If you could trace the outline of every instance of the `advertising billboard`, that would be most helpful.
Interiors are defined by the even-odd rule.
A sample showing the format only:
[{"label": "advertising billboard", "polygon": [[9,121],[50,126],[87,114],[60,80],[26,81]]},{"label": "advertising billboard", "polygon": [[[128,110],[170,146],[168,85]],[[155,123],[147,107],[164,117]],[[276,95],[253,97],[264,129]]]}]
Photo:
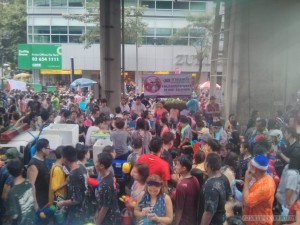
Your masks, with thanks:
[{"label": "advertising billboard", "polygon": [[18,47],[18,68],[21,69],[61,69],[62,67],[62,50],[61,45],[57,44],[19,44]]},{"label": "advertising billboard", "polygon": [[144,95],[147,96],[169,97],[170,96],[191,96],[192,92],[192,74],[167,75],[147,74],[143,76],[144,91]]}]

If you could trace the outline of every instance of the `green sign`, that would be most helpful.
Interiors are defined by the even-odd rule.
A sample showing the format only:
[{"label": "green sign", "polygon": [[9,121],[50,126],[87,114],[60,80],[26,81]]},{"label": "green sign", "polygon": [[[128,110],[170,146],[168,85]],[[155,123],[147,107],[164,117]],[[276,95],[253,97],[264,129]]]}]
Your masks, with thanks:
[{"label": "green sign", "polygon": [[62,67],[62,50],[61,45],[57,44],[19,44],[18,47],[18,68],[21,69],[61,69]]}]

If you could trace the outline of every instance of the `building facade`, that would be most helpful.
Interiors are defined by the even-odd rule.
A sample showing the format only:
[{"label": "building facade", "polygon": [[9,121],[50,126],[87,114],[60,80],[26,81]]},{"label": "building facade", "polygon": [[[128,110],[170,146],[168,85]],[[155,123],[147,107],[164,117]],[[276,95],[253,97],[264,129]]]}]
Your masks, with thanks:
[{"label": "building facade", "polygon": [[[143,16],[143,20],[147,25],[147,29],[143,35],[143,41],[141,45],[137,46],[130,41],[125,46],[125,69],[127,77],[137,83],[141,84],[141,77],[143,73],[162,71],[174,72],[176,70],[183,72],[195,73],[199,71],[199,63],[196,56],[197,52],[197,48],[195,44],[199,35],[196,30],[191,29],[186,34],[170,44],[171,37],[181,28],[186,27],[188,23],[186,19],[187,15],[192,14],[198,15],[208,13],[213,15],[214,11],[214,3],[205,1],[194,0],[188,1],[152,0],[124,0],[125,7],[136,6],[146,6],[147,8]],[[74,58],[75,65],[75,69],[82,72],[77,74],[97,80],[98,82],[100,74],[100,40],[96,40],[89,48],[85,48],[85,44],[81,36],[87,32],[95,26],[95,24],[89,24],[74,20],[66,19],[63,15],[70,14],[82,14],[87,12],[91,8],[98,7],[100,3],[88,0],[27,0],[27,44],[61,43],[62,47],[63,60],[62,69],[67,70],[71,68],[70,58]],[[34,82],[40,82],[44,84],[56,83],[57,80],[69,81],[69,76],[58,74],[51,75],[51,71],[35,71]],[[208,79],[210,67],[210,59],[206,58],[203,63],[202,76],[203,81]]]}]

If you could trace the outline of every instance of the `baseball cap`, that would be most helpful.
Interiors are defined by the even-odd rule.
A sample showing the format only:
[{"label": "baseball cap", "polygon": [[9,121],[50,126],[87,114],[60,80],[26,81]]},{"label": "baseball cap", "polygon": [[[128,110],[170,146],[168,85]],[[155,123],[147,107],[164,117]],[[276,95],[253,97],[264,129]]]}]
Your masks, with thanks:
[{"label": "baseball cap", "polygon": [[4,161],[6,161],[10,159],[21,158],[23,158],[23,154],[18,151],[17,148],[14,147],[12,148],[7,149],[7,150],[4,156]]}]

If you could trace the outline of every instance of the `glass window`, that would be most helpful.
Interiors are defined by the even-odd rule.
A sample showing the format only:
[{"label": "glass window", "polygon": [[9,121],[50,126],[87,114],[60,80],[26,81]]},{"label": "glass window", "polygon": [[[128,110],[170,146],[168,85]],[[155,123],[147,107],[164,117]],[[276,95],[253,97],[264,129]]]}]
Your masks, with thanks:
[{"label": "glass window", "polygon": [[156,37],[156,44],[159,45],[168,45],[169,43],[169,38],[162,37],[158,37],[157,39]]},{"label": "glass window", "polygon": [[154,28],[147,28],[144,34],[144,35],[149,36],[154,36],[155,30]]},{"label": "glass window", "polygon": [[100,3],[99,1],[91,0],[86,0],[86,7],[99,7]]},{"label": "glass window", "polygon": [[51,33],[54,34],[67,34],[67,26],[52,26],[51,29]]},{"label": "glass window", "polygon": [[196,29],[190,29],[190,36],[195,37],[199,37],[204,35],[205,34],[205,30],[200,28]]},{"label": "glass window", "polygon": [[31,34],[32,34],[33,30],[32,26],[28,26],[28,33]]},{"label": "glass window", "polygon": [[172,1],[157,1],[156,4],[156,8],[159,9],[168,9],[172,10]]},{"label": "glass window", "polygon": [[51,5],[54,6],[67,6],[67,0],[51,0]]},{"label": "glass window", "polygon": [[171,36],[172,32],[172,28],[156,28],[156,36]]},{"label": "glass window", "polygon": [[67,35],[52,35],[51,38],[51,42],[54,43],[66,43],[68,42],[68,38]]},{"label": "glass window", "polygon": [[137,0],[124,0],[124,6],[127,7],[133,6],[137,6]]},{"label": "glass window", "polygon": [[154,45],[155,42],[155,38],[153,37],[144,37],[143,40],[143,44],[146,45]]},{"label": "glass window", "polygon": [[174,43],[174,45],[188,45],[188,38],[181,38],[177,39]]},{"label": "glass window", "polygon": [[147,6],[149,8],[155,8],[155,1],[144,1],[142,0],[141,3],[142,6]]},{"label": "glass window", "polygon": [[83,0],[69,0],[69,6],[72,7],[83,7],[83,2],[84,4]]},{"label": "glass window", "polygon": [[190,9],[192,10],[205,11],[206,9],[206,3],[204,2],[190,2],[191,6],[190,4]]},{"label": "glass window", "polygon": [[50,43],[50,35],[34,35],[34,43]]},{"label": "glass window", "polygon": [[70,26],[69,29],[69,34],[80,34],[84,33],[84,27],[80,26]]},{"label": "glass window", "polygon": [[33,39],[32,35],[28,35],[28,43],[33,43]]},{"label": "glass window", "polygon": [[79,35],[69,35],[69,43],[82,43],[81,36]]},{"label": "glass window", "polygon": [[33,0],[33,5],[36,6],[49,6],[50,4],[49,5],[50,0]]},{"label": "glass window", "polygon": [[189,8],[189,2],[174,2],[173,4],[173,8],[176,9],[184,9],[188,10]]},{"label": "glass window", "polygon": [[48,26],[34,26],[34,34],[50,34],[50,27]]}]

